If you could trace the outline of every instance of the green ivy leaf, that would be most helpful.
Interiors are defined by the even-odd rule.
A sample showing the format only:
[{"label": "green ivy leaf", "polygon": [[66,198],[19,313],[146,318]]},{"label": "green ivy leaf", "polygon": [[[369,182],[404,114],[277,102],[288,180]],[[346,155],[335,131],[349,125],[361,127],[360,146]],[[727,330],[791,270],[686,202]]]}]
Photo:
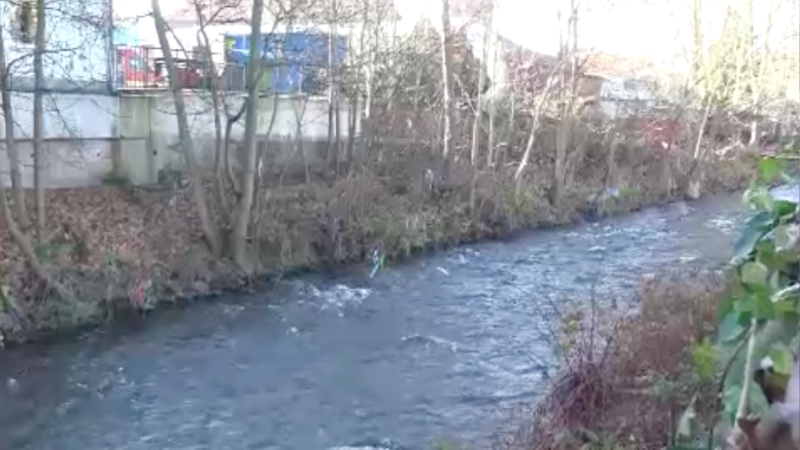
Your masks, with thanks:
[{"label": "green ivy leaf", "polygon": [[762,210],[770,212],[773,211],[774,200],[766,186],[760,185],[753,185],[745,193],[745,198],[747,202],[752,207],[758,210]]},{"label": "green ivy leaf", "polygon": [[757,292],[752,294],[753,300],[753,309],[752,311],[753,317],[760,320],[771,319],[775,318],[775,311],[774,304],[770,299],[768,290],[763,292]]},{"label": "green ivy leaf", "polygon": [[798,311],[798,302],[795,298],[791,300],[780,301],[774,303],[774,312],[776,317],[781,318],[790,319],[800,317],[800,313]]},{"label": "green ivy leaf", "polygon": [[732,295],[728,295],[722,300],[720,305],[718,309],[718,321],[721,327],[723,322],[730,314],[730,313],[734,311],[734,307],[735,299]]},{"label": "green ivy leaf", "polygon": [[703,341],[695,344],[692,350],[693,360],[698,373],[702,379],[709,380],[713,379],[715,374],[715,362],[717,358],[717,354],[716,349],[708,338],[707,336]]},{"label": "green ivy leaf", "polygon": [[741,325],[738,320],[738,314],[735,303],[734,303],[730,312],[725,315],[719,326],[718,337],[719,335],[719,343],[723,344],[740,340],[747,329]]},{"label": "green ivy leaf", "polygon": [[741,282],[747,286],[756,288],[768,286],[768,281],[769,271],[768,267],[761,262],[757,261],[750,261],[743,264],[740,269],[740,274]]},{"label": "green ivy leaf", "polygon": [[727,387],[723,393],[723,402],[725,415],[732,421],[735,417],[736,412],[741,395],[742,390],[741,385],[735,384]]},{"label": "green ivy leaf", "polygon": [[773,363],[773,369],[776,373],[789,376],[793,367],[793,357],[792,352],[785,344],[779,343],[772,344],[772,346],[768,354]]},{"label": "green ivy leaf", "polygon": [[796,224],[785,224],[777,226],[774,230],[774,236],[775,248],[777,252],[790,251],[797,254],[799,249],[798,244],[800,241],[800,225]]},{"label": "green ivy leaf", "polygon": [[782,171],[783,167],[783,161],[776,158],[765,158],[761,160],[759,165],[760,175],[763,181],[770,183],[776,179]]},{"label": "green ivy leaf", "polygon": [[[731,422],[734,420],[738,406],[742,391],[742,385],[737,383],[731,385],[726,388],[723,394],[723,401],[725,414]],[[748,392],[748,409],[753,415],[758,415],[769,407],[768,403],[761,389],[756,383],[751,380]]]},{"label": "green ivy leaf", "polygon": [[798,205],[794,202],[787,200],[774,200],[772,204],[772,211],[775,216],[779,217],[783,217],[790,218],[797,213]]},{"label": "green ivy leaf", "polygon": [[767,230],[774,222],[774,217],[767,211],[761,211],[752,217],[747,223],[744,230],[737,241],[734,252],[734,262],[738,262],[744,260],[751,254],[759,240],[763,237]]},{"label": "green ivy leaf", "polygon": [[785,268],[786,264],[785,258],[777,253],[774,243],[768,240],[761,240],[756,246],[756,260],[760,262],[772,270],[777,272],[782,270]]},{"label": "green ivy leaf", "polygon": [[741,299],[735,303],[734,311],[735,310],[737,324],[743,327],[749,325],[753,317],[753,313],[755,308],[753,296],[748,296]]}]

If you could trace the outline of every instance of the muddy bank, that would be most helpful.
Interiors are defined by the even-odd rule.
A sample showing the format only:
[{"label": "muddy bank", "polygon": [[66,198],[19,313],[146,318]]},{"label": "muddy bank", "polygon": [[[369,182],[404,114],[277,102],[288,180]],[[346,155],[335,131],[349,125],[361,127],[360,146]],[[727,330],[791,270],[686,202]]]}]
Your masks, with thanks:
[{"label": "muddy bank", "polygon": [[[680,187],[665,192],[659,175],[662,165],[655,154],[644,154],[620,166],[617,186],[609,186],[588,155],[584,169],[576,172],[576,180],[556,208],[547,201],[547,169],[532,170],[516,195],[510,171],[481,174],[475,183],[475,208],[470,208],[471,173],[457,172],[451,187],[432,193],[417,172],[402,166],[362,168],[334,180],[264,188],[259,193],[253,213],[250,250],[257,267],[251,274],[244,274],[226,259],[215,259],[206,251],[188,190],[126,187],[47,191],[53,234],[39,255],[50,271],[75,294],[72,298],[55,300],[29,273],[3,229],[0,268],[6,289],[0,321],[5,342],[28,340],[128,317],[182,300],[224,292],[255,289],[267,281],[301,271],[335,269],[351,264],[367,264],[376,249],[390,262],[408,257],[419,251],[487,239],[506,237],[522,230],[557,226],[604,215],[621,213],[685,197]],[[753,165],[746,159],[715,161],[704,169],[704,195],[743,187],[751,177]],[[675,178],[680,180],[680,167],[675,168]]]}]

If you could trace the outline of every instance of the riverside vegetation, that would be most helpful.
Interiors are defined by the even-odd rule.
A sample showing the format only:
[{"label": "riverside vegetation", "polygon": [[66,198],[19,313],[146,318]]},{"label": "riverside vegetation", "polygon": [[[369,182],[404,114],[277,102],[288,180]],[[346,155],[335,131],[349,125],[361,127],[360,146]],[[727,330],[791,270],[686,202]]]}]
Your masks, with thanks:
[{"label": "riverside vegetation", "polygon": [[[379,1],[315,8],[303,3],[274,0],[254,0],[251,5],[187,3],[199,25],[199,37],[208,41],[207,26],[238,21],[252,25],[250,61],[261,61],[262,17],[266,10],[274,24],[364,22],[350,45],[361,47],[345,67],[328,67],[329,130],[320,165],[307,162],[301,170],[269,166],[269,136],[258,136],[260,84],[265,68],[258,64],[247,65],[246,99],[238,112],[231,112],[215,65],[204,67],[215,124],[214,165],[199,164],[185,106],[184,91],[174,61],[184,50],[173,50],[158,0],[153,0],[151,13],[162,48],[177,119],[185,182],[163,190],[127,185],[124,174],[108,174],[114,185],[80,189],[45,189],[34,163],[34,189],[26,190],[22,184],[9,81],[16,66],[0,51],[0,80],[11,187],[0,191],[0,330],[6,341],[30,339],[44,332],[68,329],[154,308],[159,303],[232,289],[250,288],[257,281],[299,270],[367,261],[376,249],[395,260],[421,249],[505,235],[521,229],[552,226],[672,200],[740,188],[752,178],[764,135],[775,139],[781,127],[762,133],[769,119],[792,123],[778,106],[786,103],[786,79],[771,74],[784,73],[782,53],[765,53],[751,45],[731,22],[713,47],[698,47],[698,61],[677,91],[665,79],[652,83],[661,108],[644,102],[631,113],[608,117],[589,73],[598,58],[578,46],[579,3],[571,0],[559,56],[545,57],[509,44],[487,45],[498,38],[491,1],[475,12],[486,31],[480,57],[473,54],[466,31],[450,26],[449,2],[443,1],[440,29],[424,21],[408,36],[393,35],[388,49],[368,40],[392,29],[390,5]],[[340,137],[337,113],[345,101],[353,110],[348,135]],[[34,56],[60,49],[39,29]],[[756,65],[731,68],[725,56],[735,48]],[[503,84],[485,62],[502,59],[510,68]],[[42,153],[42,126],[34,127],[33,160]],[[294,151],[307,156],[299,122]],[[232,142],[230,128],[243,126],[244,142]],[[33,96],[37,105],[45,91],[38,83]],[[354,132],[359,111],[363,114],[360,136]],[[101,17],[96,28],[86,33],[106,33]],[[740,92],[758,92],[755,105]],[[34,124],[41,122],[42,109],[34,107]],[[35,64],[36,80],[43,78],[42,64]],[[241,146],[240,159],[231,155]],[[748,130],[736,124],[746,119]]]},{"label": "riverside vegetation", "polygon": [[[800,290],[797,279],[800,271],[800,226],[797,200],[773,198],[767,189],[776,182],[796,183],[797,146],[790,155],[766,158],[760,164],[760,180],[752,184],[744,196],[753,211],[737,242],[730,270],[724,273],[664,276],[646,281],[633,316],[591,303],[591,308],[564,314],[560,330],[563,365],[562,374],[533,413],[532,422],[503,436],[500,448],[540,449],[797,450],[800,446]],[[790,167],[796,177],[788,177],[783,168]]]}]

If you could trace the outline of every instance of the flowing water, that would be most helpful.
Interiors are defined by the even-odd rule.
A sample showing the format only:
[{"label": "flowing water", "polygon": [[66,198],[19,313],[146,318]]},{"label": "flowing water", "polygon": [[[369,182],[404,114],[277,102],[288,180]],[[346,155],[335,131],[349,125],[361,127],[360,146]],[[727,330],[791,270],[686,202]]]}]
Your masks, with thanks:
[{"label": "flowing water", "polygon": [[163,312],[136,329],[88,333],[73,342],[45,347],[30,347],[0,352],[0,449],[106,449],[121,450],[256,449],[319,450],[387,440],[407,448],[430,449],[438,439],[453,435],[480,448],[507,417],[503,409],[541,395],[542,378],[553,371],[552,328],[554,310],[568,298],[584,299],[592,287],[621,299],[632,293],[643,274],[684,267],[719,267],[726,262],[744,214],[738,195],[650,209],[631,215],[564,229],[534,232],[514,240],[462,247],[381,271],[375,279],[369,279],[369,266],[334,279],[311,277],[282,282],[268,293],[203,301],[183,310]]}]

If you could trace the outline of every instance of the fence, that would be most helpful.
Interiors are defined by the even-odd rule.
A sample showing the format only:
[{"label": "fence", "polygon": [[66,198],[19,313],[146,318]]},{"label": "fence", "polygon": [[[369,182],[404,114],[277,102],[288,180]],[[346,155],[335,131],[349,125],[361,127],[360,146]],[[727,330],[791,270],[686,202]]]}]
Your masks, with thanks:
[{"label": "fence", "polygon": [[[116,48],[116,69],[115,73],[116,87],[122,90],[156,88],[163,88],[168,87],[169,81],[164,53],[162,49],[155,47],[121,46]],[[220,89],[229,90],[243,90],[245,77],[244,65],[226,62],[222,64],[215,63],[213,54],[210,61],[206,52],[199,50],[190,51],[174,50],[171,53],[176,66],[176,72],[182,87],[190,89],[210,89],[212,79],[211,64],[215,65],[220,76]]]},{"label": "fence", "polygon": [[[225,55],[211,54],[210,60],[208,53],[201,49],[189,51],[172,49],[172,55],[181,86],[188,89],[210,89],[213,78],[212,67],[214,67],[219,77],[219,89],[230,91],[243,91],[245,87],[247,61],[242,55],[243,49],[229,48]],[[327,73],[327,64],[320,64],[316,59],[293,57],[272,58],[263,59],[264,71],[260,78],[259,91],[283,94],[323,94],[327,88],[327,81],[331,74]],[[115,77],[117,90],[163,89],[170,86],[163,49],[157,47],[119,46],[116,50],[116,64]]]}]

